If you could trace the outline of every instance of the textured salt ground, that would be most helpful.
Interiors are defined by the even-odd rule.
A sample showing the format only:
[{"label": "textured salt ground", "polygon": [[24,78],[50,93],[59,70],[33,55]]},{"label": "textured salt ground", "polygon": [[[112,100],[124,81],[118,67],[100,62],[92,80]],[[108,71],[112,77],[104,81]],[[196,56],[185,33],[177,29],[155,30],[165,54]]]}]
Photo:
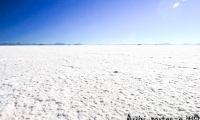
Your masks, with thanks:
[{"label": "textured salt ground", "polygon": [[128,114],[132,116],[146,116],[147,120],[151,117],[183,117],[200,113],[200,46],[0,46],[0,120],[15,119],[51,119],[84,120],[82,119],[113,120],[125,120]]}]

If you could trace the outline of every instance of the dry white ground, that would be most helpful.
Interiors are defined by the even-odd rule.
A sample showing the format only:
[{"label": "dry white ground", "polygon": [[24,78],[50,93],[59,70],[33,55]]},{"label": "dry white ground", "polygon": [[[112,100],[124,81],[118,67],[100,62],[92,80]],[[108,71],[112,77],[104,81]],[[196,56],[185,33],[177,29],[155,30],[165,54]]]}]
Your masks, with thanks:
[{"label": "dry white ground", "polygon": [[86,120],[90,119],[105,120],[126,120],[128,113],[131,117],[138,116],[145,116],[147,120],[153,117],[183,117],[200,113],[200,46],[88,46],[83,46],[0,46],[0,120],[20,119],[41,120],[54,120],[58,119],[75,120]]}]

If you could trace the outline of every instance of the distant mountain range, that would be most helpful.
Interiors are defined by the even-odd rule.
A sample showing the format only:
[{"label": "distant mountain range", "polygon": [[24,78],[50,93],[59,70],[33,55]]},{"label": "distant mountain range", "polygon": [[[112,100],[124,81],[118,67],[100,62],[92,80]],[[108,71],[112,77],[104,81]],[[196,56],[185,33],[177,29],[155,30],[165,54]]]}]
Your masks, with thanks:
[{"label": "distant mountain range", "polygon": [[47,44],[41,44],[43,43],[38,44],[34,43],[0,43],[0,45],[84,45],[79,43],[73,44],[69,44],[61,43]]},{"label": "distant mountain range", "polygon": [[53,45],[66,45],[63,43],[56,43]]},{"label": "distant mountain range", "polygon": [[[4,46],[9,45],[85,45],[80,43],[72,44],[59,43],[49,44],[45,44],[39,43],[41,44],[31,43],[0,43],[0,45],[6,45]],[[146,43],[142,44],[91,44],[94,45],[178,45],[178,44],[165,43],[157,44],[151,44]],[[200,45],[200,43],[195,44],[183,43],[184,44],[179,44],[182,45]]]}]

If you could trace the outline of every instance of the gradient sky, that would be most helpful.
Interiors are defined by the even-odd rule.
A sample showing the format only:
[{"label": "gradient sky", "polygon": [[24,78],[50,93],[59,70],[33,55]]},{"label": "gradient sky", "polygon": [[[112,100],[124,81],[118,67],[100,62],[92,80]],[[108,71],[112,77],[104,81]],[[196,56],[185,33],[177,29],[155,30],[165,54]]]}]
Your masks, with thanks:
[{"label": "gradient sky", "polygon": [[128,44],[151,43],[155,44],[160,43],[172,43],[176,44],[187,43],[200,43],[200,0],[0,0],[0,43],[55,43],[60,42],[68,44],[78,43],[89,44]]}]

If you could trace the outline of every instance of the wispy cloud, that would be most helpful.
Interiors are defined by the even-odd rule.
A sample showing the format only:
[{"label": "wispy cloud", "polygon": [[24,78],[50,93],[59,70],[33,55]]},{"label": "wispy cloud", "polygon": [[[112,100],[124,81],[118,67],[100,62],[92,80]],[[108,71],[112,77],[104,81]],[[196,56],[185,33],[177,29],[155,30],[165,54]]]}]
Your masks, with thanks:
[{"label": "wispy cloud", "polygon": [[180,3],[178,2],[174,4],[173,7],[174,8],[178,7]]}]

